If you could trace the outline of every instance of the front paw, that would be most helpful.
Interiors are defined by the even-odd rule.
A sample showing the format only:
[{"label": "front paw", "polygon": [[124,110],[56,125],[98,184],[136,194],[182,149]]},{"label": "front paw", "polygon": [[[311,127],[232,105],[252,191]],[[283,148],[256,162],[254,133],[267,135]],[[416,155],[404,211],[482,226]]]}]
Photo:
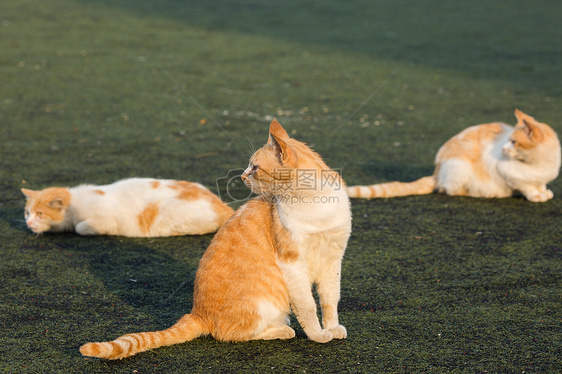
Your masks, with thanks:
[{"label": "front paw", "polygon": [[329,330],[333,335],[334,338],[337,339],[343,339],[347,337],[347,332],[345,327],[341,325],[339,325]]},{"label": "front paw", "polygon": [[85,236],[93,235],[97,235],[98,233],[85,221],[81,221],[75,226],[75,230],[77,234]]},{"label": "front paw", "polygon": [[553,192],[550,190],[546,190],[546,191],[538,193],[527,198],[531,201],[534,202],[544,202],[549,200],[553,198]]},{"label": "front paw", "polygon": [[331,341],[334,337],[333,333],[329,330],[323,329],[324,330],[320,330],[317,334],[309,335],[309,339],[319,343],[325,343]]}]

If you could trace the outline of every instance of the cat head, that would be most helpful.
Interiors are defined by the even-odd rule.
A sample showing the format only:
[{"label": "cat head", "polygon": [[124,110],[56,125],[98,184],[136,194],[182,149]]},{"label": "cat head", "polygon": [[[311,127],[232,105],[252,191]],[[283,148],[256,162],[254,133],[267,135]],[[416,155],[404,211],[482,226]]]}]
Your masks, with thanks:
[{"label": "cat head", "polygon": [[[556,134],[552,128],[546,124],[539,122],[529,115],[524,113],[518,109],[515,109],[515,115],[518,121],[513,132],[510,136],[509,140],[502,148],[503,153],[512,159],[528,162],[537,161],[536,157],[544,156],[549,157],[548,152],[554,152],[556,148],[559,155],[560,151],[560,144]],[[556,154],[550,154],[550,157],[554,157]]]},{"label": "cat head", "polygon": [[291,138],[277,120],[273,120],[270,125],[268,142],[251,156],[249,164],[241,177],[244,182],[254,193],[273,196],[283,194],[292,194],[299,193],[304,194],[318,192],[323,178],[337,178],[337,183],[342,183],[337,173],[328,168],[319,155],[302,142]]},{"label": "cat head", "polygon": [[65,188],[53,187],[38,191],[34,191],[22,188],[21,191],[26,196],[27,200],[24,213],[27,225],[34,233],[41,233],[49,230],[64,220],[66,210],[70,203],[71,196],[69,191]]}]

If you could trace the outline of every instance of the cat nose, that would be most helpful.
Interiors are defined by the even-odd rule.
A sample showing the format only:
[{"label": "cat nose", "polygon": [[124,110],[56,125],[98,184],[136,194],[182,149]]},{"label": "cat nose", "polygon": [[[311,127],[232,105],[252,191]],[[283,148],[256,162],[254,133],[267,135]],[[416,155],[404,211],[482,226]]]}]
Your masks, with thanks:
[{"label": "cat nose", "polygon": [[241,175],[241,180],[244,181],[248,178],[247,177],[246,173],[245,173]]}]

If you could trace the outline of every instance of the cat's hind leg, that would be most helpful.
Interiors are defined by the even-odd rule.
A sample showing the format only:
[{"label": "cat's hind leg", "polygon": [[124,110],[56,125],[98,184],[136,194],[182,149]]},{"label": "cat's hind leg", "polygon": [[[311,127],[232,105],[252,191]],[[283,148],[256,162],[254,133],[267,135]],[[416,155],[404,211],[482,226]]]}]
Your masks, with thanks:
[{"label": "cat's hind leg", "polygon": [[451,158],[441,163],[438,168],[438,172],[436,176],[438,192],[453,196],[465,196],[469,195],[467,187],[470,185],[473,174],[472,168],[469,162],[458,158]]},{"label": "cat's hind leg", "polygon": [[249,340],[253,340],[291,339],[295,336],[295,332],[289,325],[290,321],[287,315],[289,310],[284,310],[268,300],[261,300],[257,303],[258,321],[254,334]]},{"label": "cat's hind leg", "polygon": [[290,326],[286,325],[282,325],[280,326],[275,326],[268,328],[259,334],[252,338],[252,340],[262,340],[283,339],[290,339],[295,337],[295,332]]}]

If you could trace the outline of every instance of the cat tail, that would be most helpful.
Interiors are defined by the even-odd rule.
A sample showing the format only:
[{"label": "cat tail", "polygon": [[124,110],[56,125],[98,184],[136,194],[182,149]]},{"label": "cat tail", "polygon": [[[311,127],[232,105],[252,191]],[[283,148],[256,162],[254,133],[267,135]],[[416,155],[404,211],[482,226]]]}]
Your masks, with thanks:
[{"label": "cat tail", "polygon": [[140,352],[154,348],[182,343],[192,340],[198,337],[209,333],[208,329],[203,320],[199,317],[192,314],[186,314],[173,326],[165,330],[153,332],[146,332],[127,334],[120,337],[110,342],[92,343],[88,343],[80,347],[80,351],[82,355],[86,356],[102,358],[114,360],[128,357]]},{"label": "cat tail", "polygon": [[367,186],[351,186],[346,189],[349,197],[354,198],[364,198],[368,199],[375,198],[384,198],[405,196],[412,195],[423,195],[432,193],[436,188],[436,180],[434,176],[427,176],[412,182],[407,183],[401,182],[393,182],[378,184]]}]

